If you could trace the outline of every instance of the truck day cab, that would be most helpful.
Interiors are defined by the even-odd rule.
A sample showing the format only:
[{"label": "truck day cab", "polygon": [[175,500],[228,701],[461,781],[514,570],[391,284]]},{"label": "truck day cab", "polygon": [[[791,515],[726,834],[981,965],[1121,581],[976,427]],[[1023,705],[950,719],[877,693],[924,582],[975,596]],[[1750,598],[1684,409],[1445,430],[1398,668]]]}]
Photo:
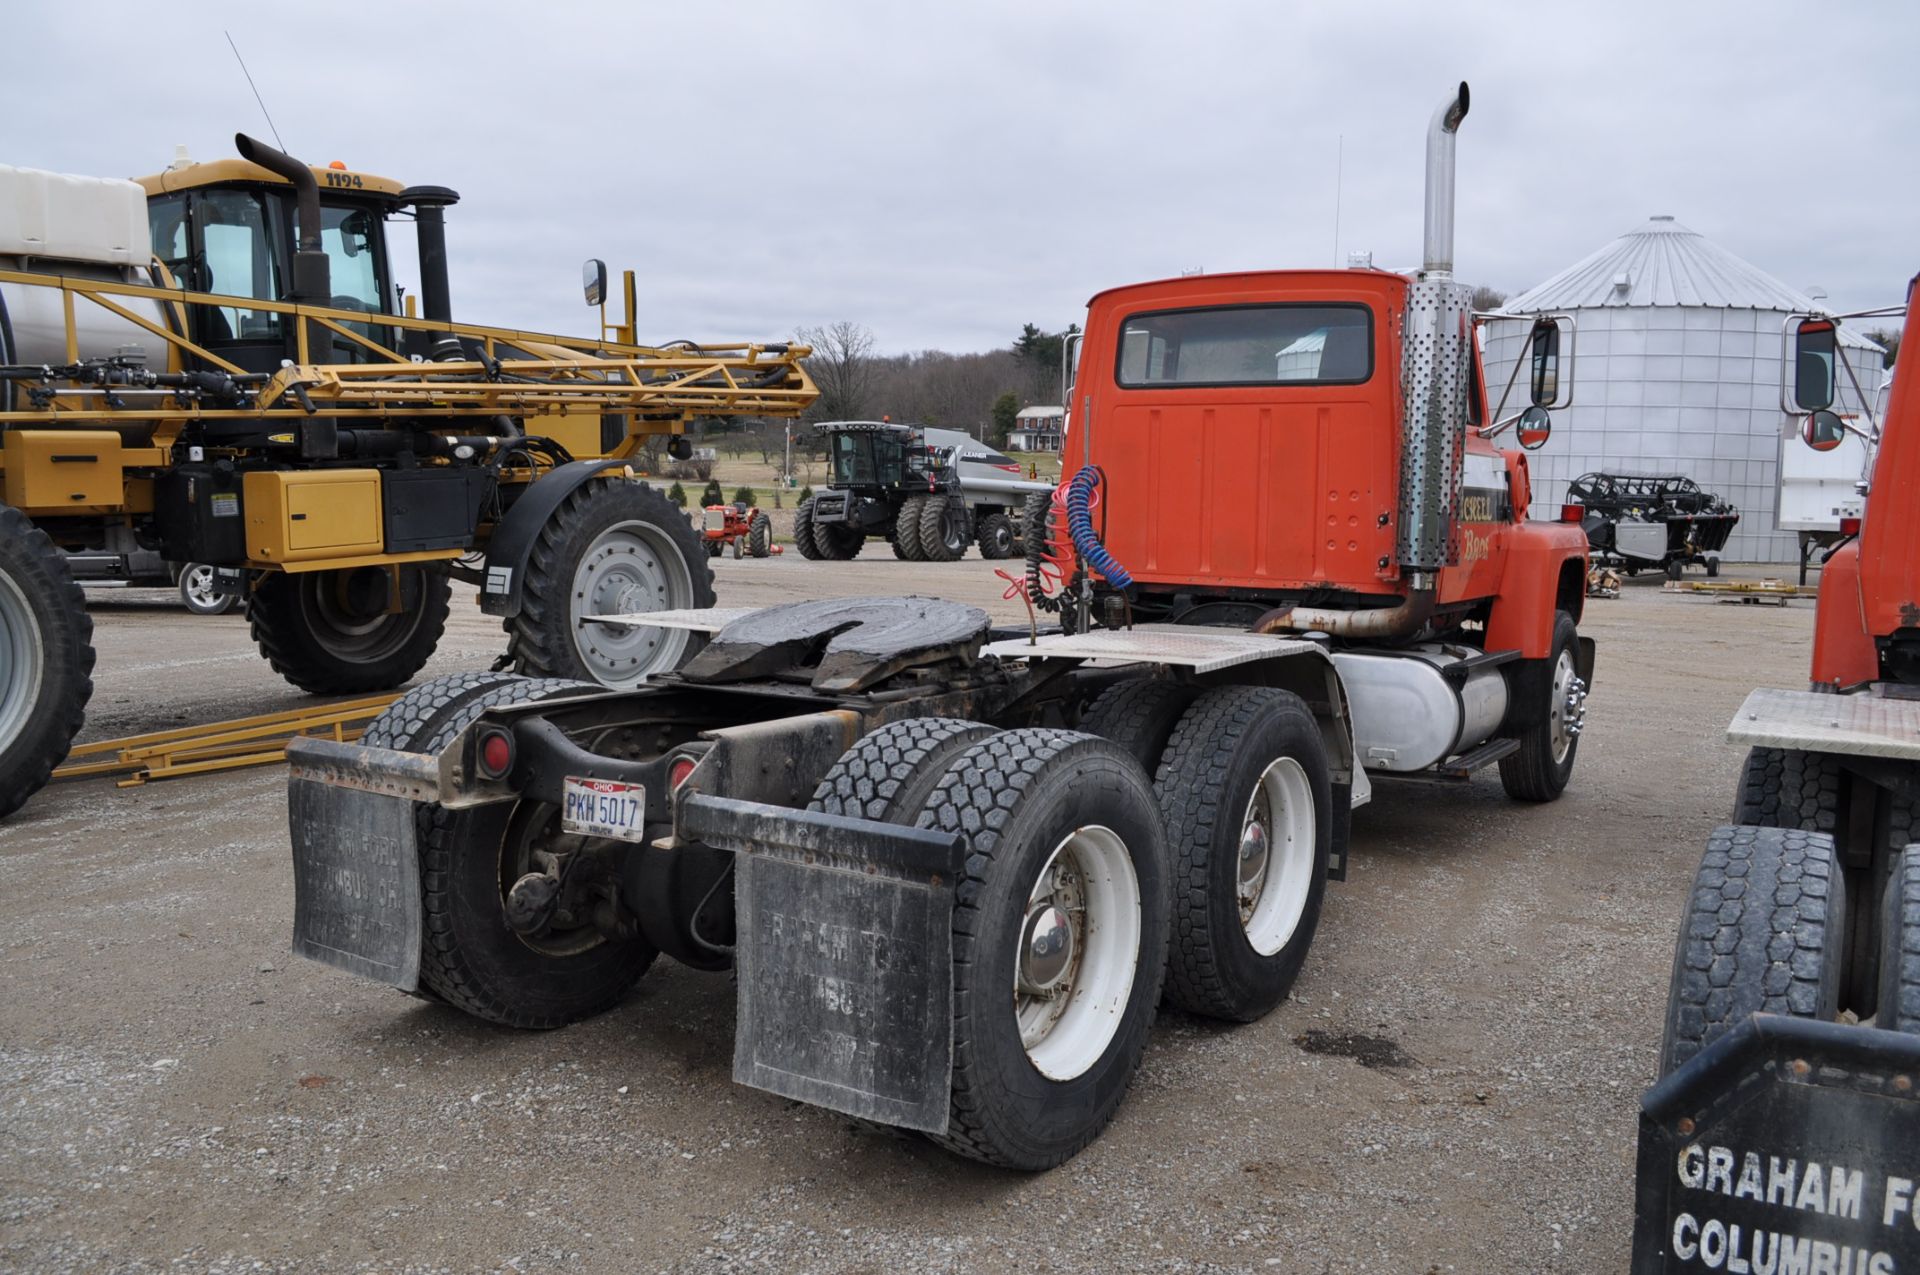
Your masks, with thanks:
[{"label": "truck day cab", "polygon": [[741,612],[691,609],[598,617],[590,624],[676,627],[698,635],[691,660],[632,689],[474,673],[415,688],[353,745],[302,741],[289,750],[298,952],[509,1025],[549,1028],[612,1007],[658,955],[737,974],[736,1080],[796,1099],[925,1133],[960,1154],[1022,1170],[1062,1163],[1097,1136],[1124,1097],[1160,999],[1234,1022],[1255,1020],[1281,1003],[1308,954],[1328,880],[1344,877],[1350,816],[1382,777],[1456,784],[1494,763],[1515,799],[1546,803],[1566,787],[1576,756],[1594,650],[1578,633],[1587,545],[1577,524],[1531,521],[1525,457],[1494,442],[1518,421],[1524,448],[1547,442],[1561,331],[1549,320],[1534,331],[1531,407],[1507,421],[1488,410],[1467,287],[1452,278],[1452,146],[1469,104],[1464,84],[1439,107],[1429,131],[1426,267],[1419,273],[1274,271],[1162,281],[1102,292],[1091,304],[1066,445],[1067,481],[1029,517],[1027,596],[1060,621],[996,629],[978,609],[927,598],[845,598]]}]

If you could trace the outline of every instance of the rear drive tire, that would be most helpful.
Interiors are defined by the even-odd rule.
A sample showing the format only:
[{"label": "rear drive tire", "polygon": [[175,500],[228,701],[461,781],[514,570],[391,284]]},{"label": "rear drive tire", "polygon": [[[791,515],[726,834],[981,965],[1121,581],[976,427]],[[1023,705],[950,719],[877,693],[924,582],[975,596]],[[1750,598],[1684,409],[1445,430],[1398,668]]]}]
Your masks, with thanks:
[{"label": "rear drive tire", "polygon": [[839,815],[885,822],[911,823],[951,762],[974,744],[999,732],[995,728],[978,722],[927,716],[895,722],[869,733],[843,754],[817,785],[807,809]]},{"label": "rear drive tire", "polygon": [[1832,1019],[1838,1012],[1846,944],[1844,880],[1827,835],[1778,828],[1719,827],[1710,836],[1694,883],[1675,950],[1659,1074],[1669,1074],[1756,1011],[1812,1019]]},{"label": "rear drive tire", "polygon": [[1746,757],[1737,789],[1732,818],[1735,824],[1824,832],[1837,837],[1840,833],[1843,771],[1832,755],[1801,750],[1753,748]]},{"label": "rear drive tire", "polygon": [[652,674],[679,668],[705,641],[687,630],[582,623],[582,616],[710,607],[715,603],[711,571],[700,535],[662,494],[646,485],[622,478],[600,477],[583,484],[560,503],[537,536],[526,565],[520,614],[505,619],[510,658],[522,674],[583,680],[618,689],[635,687]]},{"label": "rear drive tire", "polygon": [[1170,1001],[1194,1013],[1236,1021],[1257,1021],[1282,1001],[1297,977],[1314,937],[1325,893],[1331,845],[1332,801],[1328,765],[1318,724],[1300,696],[1276,688],[1228,686],[1206,692],[1182,715],[1165,749],[1155,785],[1173,856],[1173,937],[1169,954],[1168,991]]},{"label": "rear drive tire", "polygon": [[1111,1120],[1136,1072],[1156,1009],[1164,972],[1168,929],[1167,843],[1151,788],[1135,762],[1115,744],[1076,732],[1023,729],[1001,732],[968,748],[946,769],[917,819],[917,826],[962,835],[967,845],[953,916],[954,1001],[953,1069],[948,1131],[935,1140],[962,1155],[1010,1168],[1036,1170],[1060,1164],[1090,1143]]},{"label": "rear drive tire", "polygon": [[1505,792],[1517,801],[1544,802],[1555,800],[1567,786],[1576,759],[1580,728],[1584,723],[1586,686],[1576,672],[1577,630],[1572,616],[1561,610],[1555,616],[1552,645],[1548,659],[1523,661],[1512,673],[1508,688],[1523,716],[1519,750],[1499,759],[1499,772]]},{"label": "rear drive tire", "polygon": [[14,812],[46,783],[83,724],[95,658],[84,593],[72,577],[65,555],[18,510],[0,505],[0,819]]},{"label": "rear drive tire", "polygon": [[770,516],[763,512],[756,512],[751,521],[747,539],[747,549],[753,558],[767,558],[771,550],[772,533]]},{"label": "rear drive tire", "polygon": [[1181,717],[1201,692],[1198,687],[1159,678],[1137,677],[1117,682],[1100,693],[1082,716],[1078,729],[1110,740],[1122,746],[1139,761],[1147,775],[1157,773],[1162,753]]},{"label": "rear drive tire", "polygon": [[178,579],[178,588],[182,603],[192,614],[213,616],[225,614],[239,602],[236,594],[215,592],[214,585],[215,568],[205,563],[188,563],[183,566]]},{"label": "rear drive tire", "polygon": [[1920,1035],[1920,845],[1907,845],[1895,862],[1893,872],[1886,885],[1883,903],[1876,1024],[1885,1029]]},{"label": "rear drive tire", "polygon": [[254,590],[248,610],[252,638],[273,669],[299,689],[322,695],[364,693],[395,688],[412,678],[432,655],[448,618],[450,597],[448,570],[444,563],[399,565],[401,597],[397,612],[388,606],[389,569],[377,566],[302,573],[269,572]]},{"label": "rear drive tire", "polygon": [[1011,519],[1005,513],[993,513],[982,518],[978,524],[977,541],[983,558],[991,560],[1003,560],[1013,556],[1016,548],[1016,537]]},{"label": "rear drive tire", "polygon": [[812,518],[814,501],[810,498],[802,502],[796,509],[794,521],[794,537],[796,548],[803,558],[810,560],[818,560],[824,556],[814,538]]},{"label": "rear drive tire", "polygon": [[[451,810],[435,805],[416,806],[416,829],[421,865],[424,924],[420,978],[422,991],[478,1018],[516,1028],[549,1029],[598,1013],[618,1002],[651,964],[658,952],[641,937],[613,941],[597,934],[575,933],[572,943],[538,948],[505,925],[504,893],[526,868],[526,850],[554,817],[552,809],[534,801]],[[478,680],[499,675],[463,674],[432,681],[405,695],[369,726],[367,736],[387,739],[386,747],[428,754],[439,753],[489,707],[598,693],[604,689],[593,682],[508,676],[490,683]]]},{"label": "rear drive tire", "polygon": [[924,497],[914,496],[904,501],[896,513],[894,533],[892,539],[897,555],[905,560],[916,562],[925,561],[926,557],[921,538],[921,524],[925,501]]}]

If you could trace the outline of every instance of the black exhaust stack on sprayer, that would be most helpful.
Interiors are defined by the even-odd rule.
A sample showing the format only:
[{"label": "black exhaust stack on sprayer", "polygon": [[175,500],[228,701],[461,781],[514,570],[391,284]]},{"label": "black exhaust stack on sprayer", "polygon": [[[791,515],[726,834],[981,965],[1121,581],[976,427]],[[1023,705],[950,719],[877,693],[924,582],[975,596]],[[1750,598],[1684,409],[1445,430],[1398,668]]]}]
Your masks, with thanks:
[{"label": "black exhaust stack on sprayer", "polygon": [[421,282],[422,316],[430,321],[448,323],[452,322],[444,209],[460,200],[457,192],[442,186],[411,186],[401,192],[400,201],[414,207]]},{"label": "black exhaust stack on sprayer", "polygon": [[295,189],[297,212],[296,241],[288,300],[324,303],[331,301],[330,264],[322,244],[318,183],[309,168],[285,153],[243,134],[236,134],[235,145],[242,158],[285,178]]}]

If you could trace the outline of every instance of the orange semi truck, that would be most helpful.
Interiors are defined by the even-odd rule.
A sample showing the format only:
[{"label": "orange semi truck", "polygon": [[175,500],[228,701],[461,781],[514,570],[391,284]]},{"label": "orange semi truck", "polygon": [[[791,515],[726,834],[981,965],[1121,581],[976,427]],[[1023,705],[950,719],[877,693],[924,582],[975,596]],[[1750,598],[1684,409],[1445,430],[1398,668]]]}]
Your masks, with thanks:
[{"label": "orange semi truck", "polygon": [[1484,388],[1469,289],[1452,274],[1452,149],[1469,99],[1461,84],[1430,126],[1425,267],[1418,273],[1278,271],[1165,281],[1101,293],[1090,305],[1067,439],[1068,481],[1029,507],[1028,579],[1008,578],[1036,607],[1031,623],[997,628],[983,610],[937,599],[882,597],[593,617],[591,623],[686,627],[707,639],[686,664],[635,689],[477,674],[416,688],[353,744],[298,742],[289,750],[296,952],[517,1027],[552,1027],[615,1005],[658,956],[736,973],[738,1082],[930,1136],[959,1154],[1024,1170],[1061,1163],[1097,1137],[1125,1095],[1161,997],[1206,1016],[1251,1022],[1279,1005],[1308,956],[1328,881],[1344,878],[1351,815],[1385,778],[1460,784],[1493,764],[1516,799],[1550,802],[1567,784],[1577,753],[1594,650],[1578,633],[1587,543],[1577,523],[1532,521],[1524,456],[1496,444],[1512,428],[1524,448],[1548,441],[1562,328],[1544,321],[1533,332],[1530,407],[1503,420]]},{"label": "orange semi truck", "polygon": [[[1727,729],[1730,742],[1749,745],[1729,824],[1711,834],[1692,888],[1675,951],[1658,1084],[1644,1097],[1640,1123],[1634,1270],[1891,1275],[1920,1268],[1920,890],[1920,663],[1920,389],[1910,358],[1897,369],[1884,423],[1849,424],[1835,413],[1836,325],[1849,316],[1811,315],[1790,319],[1782,337],[1793,378],[1782,405],[1802,419],[1801,441],[1817,451],[1837,449],[1849,430],[1863,435],[1872,458],[1863,518],[1847,520],[1821,574],[1809,687],[1752,691]],[[1908,287],[1906,335],[1914,335],[1915,279]]]}]

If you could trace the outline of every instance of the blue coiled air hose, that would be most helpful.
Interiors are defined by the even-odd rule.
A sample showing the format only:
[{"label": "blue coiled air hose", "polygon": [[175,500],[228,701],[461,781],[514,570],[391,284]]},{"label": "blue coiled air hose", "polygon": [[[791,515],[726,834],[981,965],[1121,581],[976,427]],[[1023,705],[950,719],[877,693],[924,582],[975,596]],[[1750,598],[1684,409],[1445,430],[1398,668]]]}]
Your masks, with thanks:
[{"label": "blue coiled air hose", "polygon": [[1075,548],[1084,562],[1116,588],[1124,590],[1132,585],[1131,577],[1100,541],[1092,525],[1091,506],[1093,491],[1101,484],[1103,476],[1096,466],[1083,466],[1070,481],[1066,498],[1068,530]]}]

